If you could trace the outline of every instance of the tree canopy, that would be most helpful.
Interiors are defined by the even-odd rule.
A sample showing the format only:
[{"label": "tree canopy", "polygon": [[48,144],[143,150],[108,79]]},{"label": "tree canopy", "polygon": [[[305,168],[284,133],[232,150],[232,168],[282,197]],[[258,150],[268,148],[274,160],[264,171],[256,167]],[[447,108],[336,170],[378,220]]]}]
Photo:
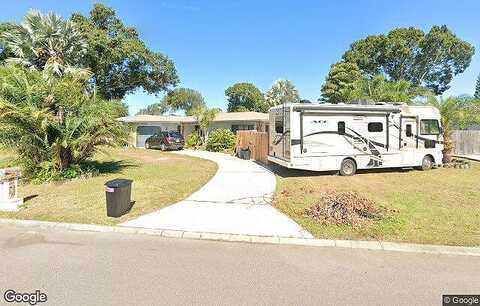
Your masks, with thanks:
[{"label": "tree canopy", "polygon": [[227,98],[228,102],[228,112],[249,111],[266,112],[268,108],[262,93],[254,84],[250,83],[236,83],[225,90],[225,94]]},{"label": "tree canopy", "polygon": [[292,81],[288,80],[276,80],[273,84],[269,91],[265,95],[265,100],[268,106],[268,107],[272,107],[276,105],[287,103],[296,103],[300,101],[299,93]]},{"label": "tree canopy", "polygon": [[169,110],[167,106],[161,101],[162,102],[154,103],[149,105],[145,108],[140,109],[136,114],[137,115],[161,115],[165,114]]},{"label": "tree canopy", "polygon": [[169,109],[173,111],[181,110],[185,111],[185,115],[191,115],[194,109],[201,107],[206,107],[205,102],[203,97],[201,93],[193,89],[187,88],[176,88],[168,93],[163,100],[163,104]]},{"label": "tree canopy", "polygon": [[423,86],[429,88],[436,94],[441,94],[449,88],[449,84],[454,76],[465,71],[469,65],[474,54],[474,47],[467,42],[460,39],[444,25],[440,26],[433,26],[427,34],[421,30],[412,27],[394,29],[386,35],[373,35],[354,42],[349,49],[343,56],[343,61],[357,64],[363,74],[368,77],[372,77],[378,74],[385,74],[390,80],[397,81],[404,79],[411,82],[413,86]]},{"label": "tree canopy", "polygon": [[31,11],[25,17],[23,23],[19,25],[3,24],[3,30],[1,37],[3,47],[7,52],[5,61],[20,64],[26,67],[42,71],[42,70],[49,69],[58,76],[66,70],[70,70],[78,68],[81,64],[82,59],[86,52],[87,44],[72,22],[65,20],[58,15],[51,13],[44,15],[37,11]]},{"label": "tree canopy", "polygon": [[85,16],[78,14],[74,14],[71,19],[87,41],[87,51],[83,61],[85,67],[89,67],[93,74],[93,82],[101,94],[108,99],[120,99],[139,88],[149,93],[156,94],[175,86],[179,82],[174,62],[165,55],[148,49],[140,38],[135,28],[125,26],[117,16],[114,10],[101,4],[95,4],[89,15]]},{"label": "tree canopy", "polygon": [[321,89],[322,95],[321,100],[331,103],[348,102],[351,100],[350,94],[355,88],[356,82],[362,78],[360,70],[355,63],[344,62],[340,62],[332,65],[328,74],[325,82]]}]

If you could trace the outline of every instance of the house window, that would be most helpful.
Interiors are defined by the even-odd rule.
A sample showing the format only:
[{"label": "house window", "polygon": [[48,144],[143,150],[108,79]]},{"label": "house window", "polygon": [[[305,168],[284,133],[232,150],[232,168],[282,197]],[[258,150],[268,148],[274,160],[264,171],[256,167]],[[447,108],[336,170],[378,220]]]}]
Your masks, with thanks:
[{"label": "house window", "polygon": [[439,135],[440,133],[440,128],[438,120],[432,119],[422,119],[420,122],[420,133],[423,135]]},{"label": "house window", "polygon": [[245,125],[232,125],[231,127],[231,131],[235,133],[240,130],[255,130],[255,126],[253,125],[247,125],[243,124]]},{"label": "house window", "polygon": [[339,123],[338,121],[338,134],[343,135],[345,134],[345,123],[344,121],[340,121]]},{"label": "house window", "polygon": [[382,132],[383,130],[383,123],[379,122],[371,122],[369,123],[368,124],[368,132]]}]

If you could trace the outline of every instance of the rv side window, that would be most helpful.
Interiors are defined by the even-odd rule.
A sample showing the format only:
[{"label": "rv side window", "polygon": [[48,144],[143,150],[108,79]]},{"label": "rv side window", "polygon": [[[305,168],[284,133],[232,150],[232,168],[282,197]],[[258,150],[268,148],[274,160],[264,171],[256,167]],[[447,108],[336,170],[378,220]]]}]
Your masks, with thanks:
[{"label": "rv side window", "polygon": [[283,118],[275,118],[275,132],[279,134],[283,134]]},{"label": "rv side window", "polygon": [[368,132],[382,132],[383,130],[383,124],[380,122],[371,122],[369,123],[368,124]]},{"label": "rv side window", "polygon": [[412,137],[413,135],[412,130],[412,126],[411,124],[407,124],[406,127],[406,136],[408,137]]},{"label": "rv side window", "polygon": [[345,122],[341,121],[339,122],[338,123],[338,132],[340,135],[344,135],[345,133]]},{"label": "rv side window", "polygon": [[439,135],[440,133],[440,128],[438,120],[432,119],[422,119],[420,122],[420,134],[425,135]]}]

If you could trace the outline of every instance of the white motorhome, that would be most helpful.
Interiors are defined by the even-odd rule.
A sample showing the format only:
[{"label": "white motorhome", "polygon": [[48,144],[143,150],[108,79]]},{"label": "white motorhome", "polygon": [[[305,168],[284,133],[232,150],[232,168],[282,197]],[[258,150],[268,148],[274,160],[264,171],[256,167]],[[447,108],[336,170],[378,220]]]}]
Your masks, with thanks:
[{"label": "white motorhome", "polygon": [[268,160],[288,168],[318,171],[339,171],[341,175],[352,175],[359,169],[406,167],[416,167],[426,170],[442,163],[443,138],[439,110],[430,106],[411,106],[404,104],[392,104],[381,103],[374,105],[344,104],[285,104],[271,108],[269,112],[270,132],[269,154]]}]

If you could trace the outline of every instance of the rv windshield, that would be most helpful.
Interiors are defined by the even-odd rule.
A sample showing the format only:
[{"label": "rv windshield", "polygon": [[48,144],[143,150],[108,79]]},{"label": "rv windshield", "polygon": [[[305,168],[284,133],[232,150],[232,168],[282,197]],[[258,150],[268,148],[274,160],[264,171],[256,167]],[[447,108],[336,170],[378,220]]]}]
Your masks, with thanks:
[{"label": "rv windshield", "polygon": [[440,128],[438,120],[432,119],[422,119],[420,123],[420,133],[423,135],[436,135],[440,134]]}]

